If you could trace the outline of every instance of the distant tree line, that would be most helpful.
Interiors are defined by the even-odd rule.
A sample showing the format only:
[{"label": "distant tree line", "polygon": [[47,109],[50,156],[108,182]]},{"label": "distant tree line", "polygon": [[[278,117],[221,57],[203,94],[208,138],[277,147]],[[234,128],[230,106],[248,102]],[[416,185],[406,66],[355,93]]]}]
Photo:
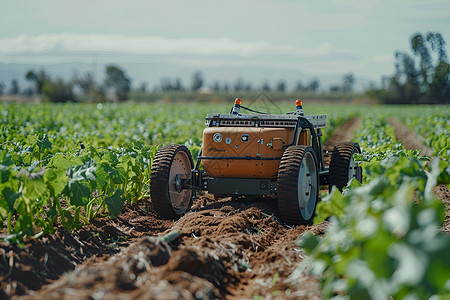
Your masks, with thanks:
[{"label": "distant tree line", "polygon": [[26,96],[38,95],[43,97],[44,101],[53,102],[77,102],[81,101],[90,102],[105,102],[110,91],[111,97],[120,101],[124,101],[128,99],[131,88],[131,81],[122,69],[114,65],[110,65],[106,67],[106,78],[102,84],[96,83],[90,72],[83,75],[76,74],[69,80],[65,80],[61,78],[52,79],[50,75],[43,69],[38,71],[30,70],[25,74],[25,79],[33,83],[33,88],[29,87],[21,91],[17,80],[13,78],[9,91],[6,91],[6,87],[4,83],[0,81],[0,95],[7,93],[12,95],[19,94]]},{"label": "distant tree line", "polygon": [[425,35],[420,33],[415,33],[410,39],[412,55],[408,53],[399,51],[395,52],[395,72],[392,77],[383,77],[381,89],[372,88],[367,91],[368,94],[380,99],[385,103],[400,104],[434,103],[450,103],[450,67],[448,58],[445,48],[446,43],[440,33],[429,32]]},{"label": "distant tree line", "polygon": [[[123,101],[130,99],[131,85],[131,81],[124,71],[120,67],[113,65],[106,66],[106,77],[102,84],[97,83],[91,73],[80,74],[78,73],[74,74],[70,80],[65,80],[61,78],[54,79],[43,69],[37,71],[29,69],[24,78],[33,84],[33,88],[28,87],[25,91],[21,91],[17,79],[12,79],[10,89],[6,91],[4,82],[0,82],[0,94],[21,94],[26,96],[39,95],[43,97],[44,101],[53,102],[103,102],[112,99]],[[218,81],[214,81],[212,85],[206,86],[204,77],[200,71],[193,72],[190,86],[185,87],[180,78],[172,78],[164,77],[160,79],[159,87],[155,84],[152,91],[149,91],[148,83],[142,83],[134,90],[135,94],[138,93],[146,95],[151,94],[163,94],[169,92],[184,92],[205,93],[231,93],[254,92],[261,91],[270,92],[289,93],[286,80],[278,80],[273,86],[267,81],[263,81],[261,85],[257,87],[253,87],[251,83],[240,77],[230,84],[226,82],[222,83]],[[354,81],[354,75],[350,73],[343,76],[343,83],[334,85],[329,90],[333,93],[337,92],[341,93],[352,92]],[[316,78],[305,84],[299,80],[291,92],[300,92],[319,93],[320,81]]]},{"label": "distant tree line", "polygon": [[53,79],[43,70],[37,71],[31,70],[26,73],[25,78],[34,84],[34,89],[35,93],[44,97],[44,100],[52,102],[77,102],[81,100],[86,101],[92,101],[101,102],[105,101],[107,90],[111,89],[113,94],[117,100],[122,101],[127,100],[131,87],[131,82],[123,70],[113,64],[106,67],[106,78],[103,84],[97,84],[90,73],[83,75],[75,74],[72,79],[66,81],[61,78]]},{"label": "distant tree line", "polygon": [[[238,77],[233,83],[215,81],[207,87],[201,71],[196,71],[192,76],[192,82],[190,88],[185,88],[182,82],[179,78],[169,78],[165,77],[160,79],[160,86],[154,89],[154,92],[198,91],[205,88],[215,92],[249,92],[254,91],[277,92],[282,92],[289,93],[286,80],[280,79],[272,86],[269,81],[264,80],[260,86],[254,87],[251,82],[247,82],[244,78]],[[351,73],[344,75],[341,84],[335,84],[330,87],[329,92],[349,93],[353,91],[355,80],[355,76]],[[290,90],[293,92],[307,92],[316,93],[320,92],[320,83],[319,79],[315,78],[305,84],[301,81],[297,81],[293,89]],[[138,88],[139,91],[144,91],[147,89],[147,85],[143,83],[144,88]]]}]

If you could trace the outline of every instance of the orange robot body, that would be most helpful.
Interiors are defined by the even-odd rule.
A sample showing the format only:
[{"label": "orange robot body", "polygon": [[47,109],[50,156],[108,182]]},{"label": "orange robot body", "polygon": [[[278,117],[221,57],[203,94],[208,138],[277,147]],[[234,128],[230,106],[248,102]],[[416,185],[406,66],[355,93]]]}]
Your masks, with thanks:
[{"label": "orange robot body", "polygon": [[[268,179],[277,177],[279,164],[284,151],[287,147],[293,143],[295,133],[294,128],[273,128],[251,127],[206,127],[203,133],[203,157],[202,162],[204,170],[211,176],[216,177],[245,178],[263,178]],[[300,133],[299,140],[299,144],[309,145],[309,131],[305,130]]]}]

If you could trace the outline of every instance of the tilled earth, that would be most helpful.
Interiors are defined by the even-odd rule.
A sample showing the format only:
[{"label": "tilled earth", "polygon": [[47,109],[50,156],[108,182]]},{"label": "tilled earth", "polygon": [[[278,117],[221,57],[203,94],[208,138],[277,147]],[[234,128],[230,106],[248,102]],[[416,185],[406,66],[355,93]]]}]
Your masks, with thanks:
[{"label": "tilled earth", "polygon": [[[61,228],[54,234],[35,240],[28,241],[24,249],[1,243],[0,276],[1,282],[0,299],[16,298],[45,299],[210,299],[216,298],[235,299],[250,299],[257,296],[267,299],[320,299],[319,279],[305,275],[294,283],[289,277],[305,254],[294,244],[299,235],[308,230],[318,235],[325,234],[327,221],[315,226],[288,227],[281,221],[275,199],[269,198],[239,199],[223,198],[215,201],[212,195],[204,194],[194,204],[190,213],[175,221],[159,219],[154,212],[150,199],[146,199],[125,207],[117,219],[100,218],[74,232],[68,232]],[[339,141],[350,140],[359,124],[358,118],[346,123],[334,133],[324,148],[331,151],[334,144]],[[446,186],[435,187],[435,193],[447,206],[447,217],[442,227],[443,232],[450,233],[450,192]],[[403,128],[397,137],[401,140],[414,139],[415,135]]]}]

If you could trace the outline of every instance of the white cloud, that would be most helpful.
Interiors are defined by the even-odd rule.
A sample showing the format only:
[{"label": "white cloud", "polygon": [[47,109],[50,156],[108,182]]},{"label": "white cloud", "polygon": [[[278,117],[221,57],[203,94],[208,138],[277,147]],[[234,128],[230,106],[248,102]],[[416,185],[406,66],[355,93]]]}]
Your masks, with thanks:
[{"label": "white cloud", "polygon": [[43,54],[47,53],[51,55],[57,54],[83,52],[108,52],[128,54],[165,54],[214,55],[250,56],[257,55],[291,55],[299,57],[313,57],[343,55],[354,55],[353,52],[337,49],[332,43],[324,42],[314,48],[300,48],[289,45],[273,45],[264,41],[244,42],[229,38],[193,38],[173,39],[156,36],[130,36],[110,34],[86,34],[64,33],[62,34],[44,34],[36,36],[23,35],[13,38],[6,38],[0,39],[0,53],[9,55],[32,54]]},{"label": "white cloud", "polygon": [[111,34],[107,35],[95,34],[86,34],[64,33],[62,34],[44,34],[36,36],[21,35],[15,38],[8,38],[0,39],[0,51],[9,53],[34,52],[73,51],[74,52],[82,51],[103,52],[116,52],[142,54],[197,54],[201,55],[216,54],[222,54],[247,55],[275,50],[264,42],[240,42],[229,38],[211,39],[172,39],[155,36],[128,36]]}]

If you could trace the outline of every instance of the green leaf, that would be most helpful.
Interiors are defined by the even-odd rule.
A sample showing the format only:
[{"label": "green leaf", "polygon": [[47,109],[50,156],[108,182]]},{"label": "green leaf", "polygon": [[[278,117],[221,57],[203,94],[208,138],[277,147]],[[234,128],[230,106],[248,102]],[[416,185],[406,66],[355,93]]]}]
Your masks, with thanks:
[{"label": "green leaf", "polygon": [[328,218],[333,215],[340,217],[340,216],[344,215],[344,209],[347,204],[346,200],[338,189],[334,186],[331,191],[331,193],[327,196],[320,202],[317,204],[316,211],[316,215],[314,219],[314,224],[318,224],[322,222]]},{"label": "green leaf", "polygon": [[123,190],[121,189],[117,189],[112,196],[108,196],[105,201],[107,205],[108,209],[111,218],[116,218],[120,213],[122,209],[125,202],[125,200],[123,196]]},{"label": "green leaf", "polygon": [[450,165],[449,161],[441,159],[439,163],[440,170],[440,174],[437,180],[437,184],[442,184],[449,185],[450,183]]},{"label": "green leaf", "polygon": [[31,200],[35,200],[40,199],[44,195],[47,190],[47,187],[44,181],[43,174],[44,176],[44,170],[41,170],[37,172],[27,173],[22,177],[24,180],[23,196]]},{"label": "green leaf", "polygon": [[77,224],[75,224],[74,219],[70,211],[66,210],[63,211],[64,217],[65,217],[67,221],[66,221],[68,228],[68,229],[72,229],[76,228]]},{"label": "green leaf", "polygon": [[412,286],[419,284],[425,274],[427,267],[429,263],[428,259],[425,254],[421,250],[402,243],[398,243],[392,245],[389,250],[389,254],[397,260],[399,265],[398,266],[392,277],[392,281],[398,284],[408,284]]},{"label": "green leaf", "polygon": [[95,172],[96,168],[95,163],[94,161],[90,161],[85,164],[72,167],[67,170],[68,175],[70,179],[69,180],[70,182],[74,181],[87,180],[91,180],[89,181],[95,180]]},{"label": "green leaf", "polygon": [[436,186],[440,173],[439,160],[440,159],[436,158],[435,159],[431,161],[430,166],[431,164],[431,172],[427,173],[428,179],[425,186],[424,192],[425,198],[426,200],[431,201],[432,198],[433,200],[432,189]]},{"label": "green leaf", "polygon": [[117,155],[114,152],[110,151],[109,151],[106,156],[107,162],[112,166],[114,166],[118,164],[119,163]]},{"label": "green leaf", "polygon": [[20,215],[17,219],[17,220],[14,226],[13,232],[18,233],[22,232],[30,236],[34,235],[33,227],[32,222],[31,216],[24,215]]},{"label": "green leaf", "polygon": [[27,137],[27,143],[30,147],[34,147],[37,143],[38,142],[38,138],[37,135],[33,134],[29,134]]},{"label": "green leaf", "polygon": [[6,188],[2,190],[2,200],[6,199],[7,207],[8,208],[10,213],[14,212],[14,207],[15,201],[21,196],[21,192],[17,193],[12,190],[8,187],[6,187]]},{"label": "green leaf", "polygon": [[50,161],[47,167],[52,168],[66,170],[70,167],[71,167],[71,162],[62,154],[56,154]]},{"label": "green leaf", "polygon": [[408,207],[402,205],[398,205],[391,208],[384,212],[383,216],[383,220],[389,227],[394,235],[398,237],[402,237],[406,234],[409,229],[410,223],[410,217]]},{"label": "green leaf", "polygon": [[102,164],[97,166],[95,173],[97,185],[97,187],[100,191],[101,190],[108,184],[109,180],[109,176],[106,170],[105,169],[104,164]]},{"label": "green leaf", "polygon": [[53,220],[56,216],[57,218],[58,213],[57,208],[57,204],[55,203],[52,204],[50,208],[47,212],[47,219],[49,220]]},{"label": "green leaf", "polygon": [[108,172],[111,179],[115,184],[121,184],[125,182],[126,177],[126,173],[124,168],[119,166],[114,169],[112,169]]},{"label": "green leaf", "polygon": [[62,192],[67,184],[68,180],[68,178],[64,169],[46,169],[44,176],[44,181],[50,191],[51,196],[56,197]]},{"label": "green leaf", "polygon": [[315,235],[310,231],[307,231],[304,233],[297,239],[296,244],[304,249],[309,253],[313,251],[317,246],[319,244],[320,238]]},{"label": "green leaf", "polygon": [[51,150],[52,148],[52,144],[48,139],[47,135],[45,134],[43,134],[43,137],[37,141],[37,145],[39,149],[40,153],[44,153],[45,149]]},{"label": "green leaf", "polygon": [[68,184],[70,203],[77,206],[84,206],[88,203],[91,196],[91,191],[89,187],[88,183],[80,181],[74,181]]},{"label": "green leaf", "polygon": [[9,167],[5,165],[1,164],[0,165],[0,171],[1,179],[1,183],[4,183],[8,181],[10,177],[11,173],[11,171]]},{"label": "green leaf", "polygon": [[10,154],[5,150],[0,150],[0,163],[1,165],[10,166],[14,164],[11,154]]}]

